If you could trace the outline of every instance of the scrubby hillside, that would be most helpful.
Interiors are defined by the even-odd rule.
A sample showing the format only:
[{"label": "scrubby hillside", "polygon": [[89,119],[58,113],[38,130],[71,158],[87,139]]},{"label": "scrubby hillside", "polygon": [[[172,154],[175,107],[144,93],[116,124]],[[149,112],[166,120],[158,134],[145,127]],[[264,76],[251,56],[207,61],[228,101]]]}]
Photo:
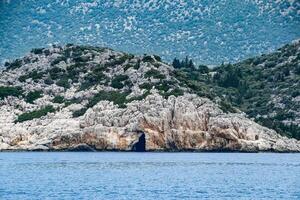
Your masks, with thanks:
[{"label": "scrubby hillside", "polygon": [[259,123],[274,130],[283,135],[300,139],[300,40],[285,46],[270,54],[258,56],[235,64],[224,64],[211,70],[205,66],[193,67],[187,66],[175,60],[173,64],[177,69],[177,79],[185,81],[188,86],[193,89],[201,95],[207,96],[213,99],[220,98],[222,105],[233,111],[230,105],[238,108]]},{"label": "scrubby hillside", "polygon": [[[0,85],[0,150],[131,150],[137,151],[152,150],[172,150],[257,151],[300,151],[300,142],[282,137],[272,130],[263,127],[248,119],[237,109],[215,97],[213,90],[201,91],[198,87],[201,82],[177,70],[171,66],[161,61],[160,57],[153,55],[136,56],[103,48],[84,46],[68,45],[64,47],[55,46],[48,49],[33,49],[31,53],[20,59],[5,64],[6,69],[1,72]],[[206,73],[206,77],[212,76]]]}]

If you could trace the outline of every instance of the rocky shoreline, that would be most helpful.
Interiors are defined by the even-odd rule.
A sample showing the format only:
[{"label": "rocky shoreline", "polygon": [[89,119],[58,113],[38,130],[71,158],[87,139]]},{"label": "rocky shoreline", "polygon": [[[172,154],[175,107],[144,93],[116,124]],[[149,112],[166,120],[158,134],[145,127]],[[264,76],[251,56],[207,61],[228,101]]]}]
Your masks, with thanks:
[{"label": "rocky shoreline", "polygon": [[174,69],[160,60],[158,56],[134,56],[108,49],[72,46],[37,50],[16,63],[6,65],[7,69],[1,72],[0,85],[3,92],[0,96],[0,151],[99,151],[174,152],[192,151],[197,152],[300,152],[300,141],[281,136],[274,131],[256,123],[238,110],[234,113],[224,110],[216,101],[196,95],[173,76]]}]

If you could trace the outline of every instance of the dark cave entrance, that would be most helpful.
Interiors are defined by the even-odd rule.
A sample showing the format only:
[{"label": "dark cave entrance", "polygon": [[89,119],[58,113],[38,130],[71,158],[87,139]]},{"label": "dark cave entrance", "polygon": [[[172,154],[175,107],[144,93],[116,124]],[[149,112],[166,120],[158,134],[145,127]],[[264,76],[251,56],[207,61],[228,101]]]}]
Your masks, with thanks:
[{"label": "dark cave entrance", "polygon": [[139,139],[132,147],[132,151],[137,152],[145,152],[146,146],[145,134],[143,133],[142,133],[139,138]]}]

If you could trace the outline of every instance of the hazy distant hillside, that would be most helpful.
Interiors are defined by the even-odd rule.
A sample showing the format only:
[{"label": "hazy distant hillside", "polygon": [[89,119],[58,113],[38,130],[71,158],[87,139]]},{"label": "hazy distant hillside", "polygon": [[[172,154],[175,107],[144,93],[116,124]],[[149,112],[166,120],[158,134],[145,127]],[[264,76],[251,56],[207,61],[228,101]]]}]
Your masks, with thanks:
[{"label": "hazy distant hillside", "polygon": [[174,56],[182,58],[189,54],[197,63],[212,64],[219,64],[225,61],[235,62],[258,54],[262,52],[269,52],[300,37],[300,18],[299,14],[300,6],[299,1],[293,0],[229,0],[215,1],[201,0],[197,1],[177,0],[154,0],[148,1],[116,0],[112,1],[98,0],[85,1],[81,0],[59,0],[55,1],[41,0],[22,1],[18,0],[1,0],[0,5],[0,62],[8,58],[17,58],[37,47],[45,47],[51,43],[60,44],[73,43],[77,44],[107,46],[111,48],[136,54],[153,53],[160,55],[164,60],[171,60]]}]

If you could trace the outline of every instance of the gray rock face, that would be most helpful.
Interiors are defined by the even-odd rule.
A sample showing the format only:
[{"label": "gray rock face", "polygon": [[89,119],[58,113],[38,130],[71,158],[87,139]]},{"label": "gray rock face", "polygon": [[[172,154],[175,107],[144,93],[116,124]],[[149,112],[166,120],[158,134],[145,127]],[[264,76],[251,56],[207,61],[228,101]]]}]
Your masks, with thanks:
[{"label": "gray rock face", "polygon": [[[239,114],[226,114],[221,111],[216,104],[205,98],[201,98],[195,95],[188,94],[178,97],[170,96],[167,100],[158,94],[154,94],[141,101],[135,101],[127,105],[127,108],[119,108],[111,102],[107,101],[102,101],[88,110],[84,116],[79,118],[71,118],[67,114],[66,109],[43,119],[34,120],[22,123],[7,125],[8,123],[2,123],[0,127],[0,150],[120,150],[124,151],[137,150],[158,151],[183,151],[187,150],[200,151],[243,151],[248,152],[263,151],[296,152],[300,151],[300,142],[294,139],[290,139],[280,136],[273,131],[261,126]],[[8,112],[6,112],[6,119],[10,118]],[[3,107],[0,114],[4,114]]]},{"label": "gray rock face", "polygon": [[[0,72],[0,86],[19,86],[25,92],[19,96],[6,96],[0,100],[0,151],[11,150],[49,150],[53,151],[60,150],[87,151],[96,150],[145,151],[239,151],[252,152],[261,151],[300,152],[300,142],[296,140],[282,137],[274,131],[261,126],[246,117],[241,113],[224,113],[217,104],[210,100],[193,94],[172,75],[174,69],[153,56],[140,57],[100,48],[71,46],[62,48],[57,47],[48,49],[48,53],[38,55],[30,54],[22,59],[22,66]],[[15,122],[21,114],[35,111],[50,105],[55,111],[21,122]],[[31,91],[42,91],[42,96],[29,103],[24,97]],[[63,98],[63,102],[54,100],[58,94]],[[104,91],[107,92],[95,99],[96,95]],[[84,112],[74,116],[74,112],[84,110]],[[111,92],[115,96],[109,96]],[[88,83],[88,87],[84,84]]]}]

